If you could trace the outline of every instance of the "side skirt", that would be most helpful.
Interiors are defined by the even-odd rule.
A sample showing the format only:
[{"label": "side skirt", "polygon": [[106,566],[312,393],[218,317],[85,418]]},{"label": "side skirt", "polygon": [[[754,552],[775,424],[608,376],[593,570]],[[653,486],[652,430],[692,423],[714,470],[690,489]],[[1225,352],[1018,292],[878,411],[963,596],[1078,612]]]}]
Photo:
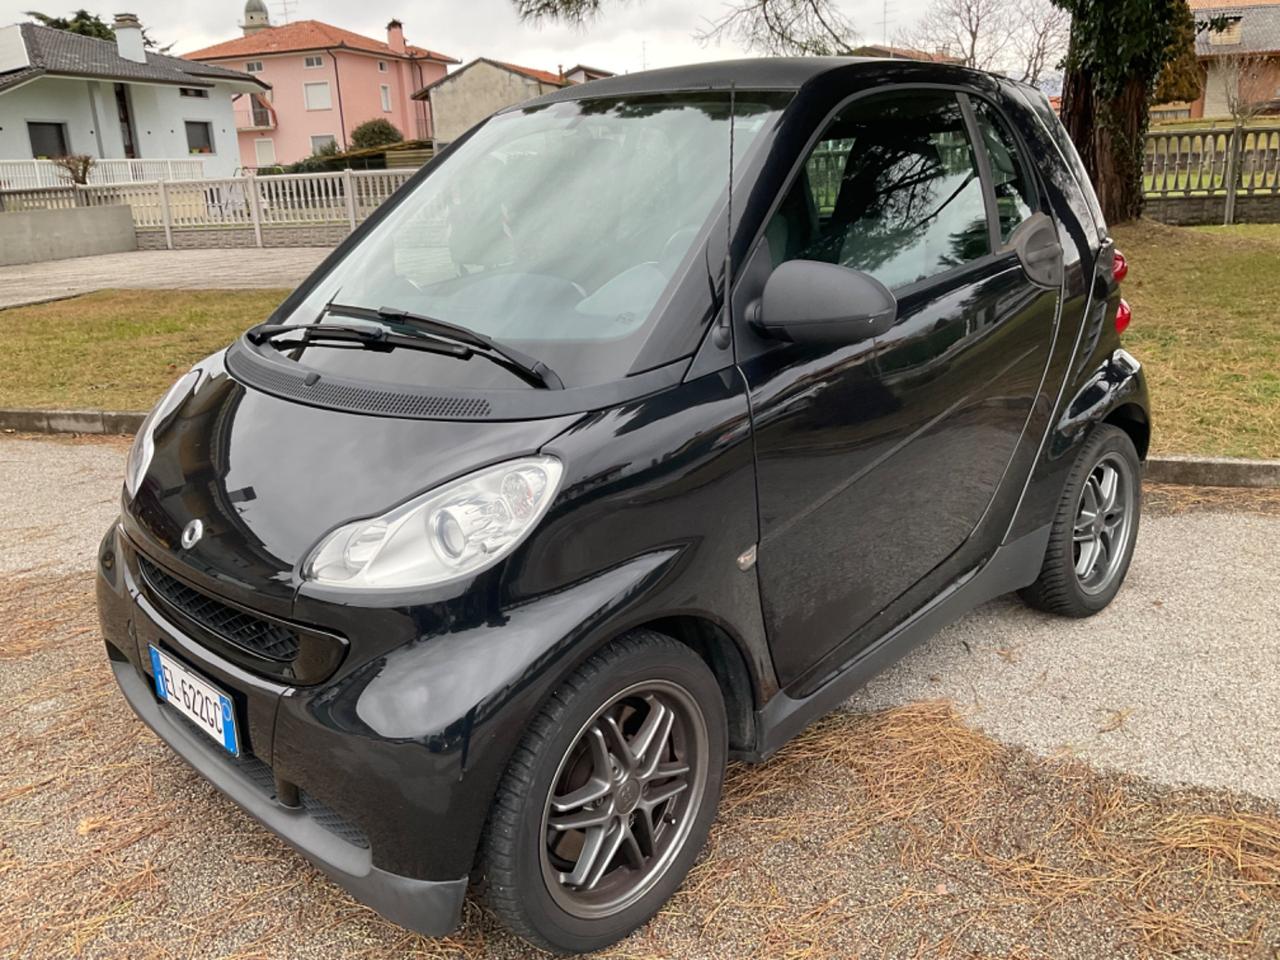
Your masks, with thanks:
[{"label": "side skirt", "polygon": [[985,563],[957,581],[928,604],[873,644],[861,651],[812,694],[796,699],[781,691],[755,714],[756,748],[736,754],[734,758],[753,762],[764,761],[816,719],[832,711],[861,686],[943,628],[984,602],[1032,583],[1039,574],[1049,539],[1050,525],[1046,525],[998,549]]}]

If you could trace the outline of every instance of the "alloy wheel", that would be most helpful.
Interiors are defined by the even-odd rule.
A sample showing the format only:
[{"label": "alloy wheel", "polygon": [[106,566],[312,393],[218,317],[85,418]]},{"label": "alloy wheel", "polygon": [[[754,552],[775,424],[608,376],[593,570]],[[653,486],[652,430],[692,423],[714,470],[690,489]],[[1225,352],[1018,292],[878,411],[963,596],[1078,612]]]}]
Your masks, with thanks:
[{"label": "alloy wheel", "polygon": [[1118,454],[1108,453],[1092,469],[1082,490],[1073,528],[1073,553],[1075,574],[1082,590],[1090,595],[1104,592],[1124,568],[1126,551],[1132,534],[1136,501],[1136,479],[1128,462]]},{"label": "alloy wheel", "polygon": [[554,900],[569,914],[586,919],[610,916],[634,904],[659,881],[685,842],[706,790],[708,737],[706,720],[692,695],[682,687],[664,679],[635,684],[614,697],[581,728],[559,766],[543,810],[541,863],[543,877]]}]

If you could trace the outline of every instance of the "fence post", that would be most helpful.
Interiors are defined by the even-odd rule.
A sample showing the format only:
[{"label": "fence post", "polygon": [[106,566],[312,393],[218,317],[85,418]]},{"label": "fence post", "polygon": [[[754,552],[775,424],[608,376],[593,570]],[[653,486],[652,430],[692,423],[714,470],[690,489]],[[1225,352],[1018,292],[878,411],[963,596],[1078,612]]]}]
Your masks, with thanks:
[{"label": "fence post", "polygon": [[258,182],[254,171],[247,171],[245,179],[249,198],[250,212],[255,238],[255,242],[258,249],[263,247],[258,188]]},{"label": "fence post", "polygon": [[162,220],[166,242],[166,248],[170,250],[174,249],[172,233],[171,213],[168,194],[167,181],[161,179],[158,183]]},{"label": "fence post", "polygon": [[350,166],[343,169],[343,186],[347,209],[350,231],[354,231],[356,226],[356,212],[354,190],[354,180]]},{"label": "fence post", "polygon": [[1240,170],[1244,139],[1242,125],[1237,121],[1234,126],[1229,137],[1226,183],[1226,196],[1224,218],[1224,225],[1233,225],[1235,216],[1237,187],[1237,182],[1240,178]]}]

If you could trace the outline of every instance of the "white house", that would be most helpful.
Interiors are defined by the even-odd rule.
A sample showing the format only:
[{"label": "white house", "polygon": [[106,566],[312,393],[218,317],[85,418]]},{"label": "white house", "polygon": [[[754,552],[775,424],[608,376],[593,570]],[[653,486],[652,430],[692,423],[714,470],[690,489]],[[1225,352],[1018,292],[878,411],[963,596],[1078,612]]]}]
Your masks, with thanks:
[{"label": "white house", "polygon": [[114,22],[115,41],[99,40],[31,23],[0,27],[0,160],[42,158],[83,153],[99,158],[161,159],[200,157],[207,177],[232,176],[240,165],[233,95],[268,90],[268,85],[249,75],[221,67],[145,51],[141,27],[133,14],[119,14]]}]

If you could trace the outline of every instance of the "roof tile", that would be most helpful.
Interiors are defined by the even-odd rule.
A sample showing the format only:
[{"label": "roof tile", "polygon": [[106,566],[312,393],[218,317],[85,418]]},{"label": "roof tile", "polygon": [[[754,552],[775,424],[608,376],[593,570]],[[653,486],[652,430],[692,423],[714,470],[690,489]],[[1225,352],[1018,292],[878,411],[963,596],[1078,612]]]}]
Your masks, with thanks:
[{"label": "roof tile", "polygon": [[384,55],[391,58],[409,57],[434,60],[445,63],[459,63],[456,58],[418,46],[406,45],[406,54],[394,52],[385,41],[376,40],[318,20],[301,20],[288,24],[266,28],[250,34],[184,54],[185,59],[202,61],[335,48],[347,48]]}]

